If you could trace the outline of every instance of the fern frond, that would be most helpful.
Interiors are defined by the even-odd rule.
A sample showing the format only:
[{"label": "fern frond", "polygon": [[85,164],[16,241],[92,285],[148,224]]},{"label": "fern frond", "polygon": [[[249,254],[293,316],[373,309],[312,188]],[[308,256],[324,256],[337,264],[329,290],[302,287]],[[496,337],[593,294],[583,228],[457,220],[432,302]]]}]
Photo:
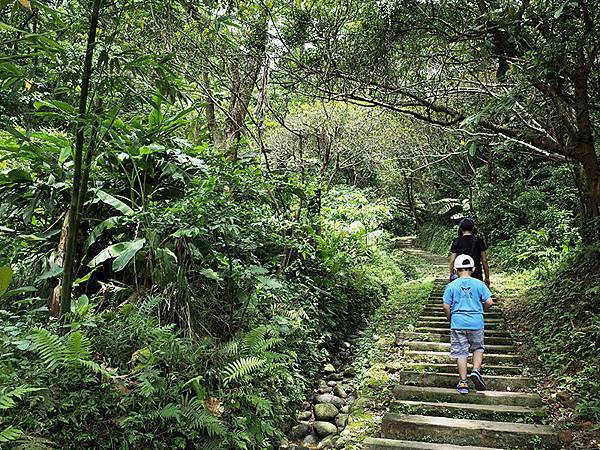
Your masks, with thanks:
[{"label": "fern frond", "polygon": [[256,357],[243,357],[227,365],[223,370],[224,374],[223,381],[225,385],[232,381],[237,381],[246,377],[253,372],[265,365],[266,361],[267,360]]},{"label": "fern frond", "polygon": [[67,350],[70,358],[85,359],[89,359],[91,356],[91,342],[84,334],[79,331],[76,331],[69,334],[66,345]]},{"label": "fern frond", "polygon": [[65,345],[61,340],[60,337],[44,329],[38,329],[32,333],[38,350],[43,361],[49,370],[53,370],[63,362],[68,353],[68,351]]},{"label": "fern frond", "polygon": [[88,359],[75,359],[76,364],[80,366],[89,370],[90,371],[111,379],[113,378],[113,375],[96,362]]},{"label": "fern frond", "polygon": [[245,348],[249,349],[251,353],[256,353],[260,347],[260,346],[264,344],[266,334],[268,330],[266,326],[262,325],[246,333],[242,339],[242,342]]},{"label": "fern frond", "polygon": [[273,410],[273,403],[267,398],[265,398],[260,395],[249,392],[242,392],[242,394],[238,396],[241,400],[254,407],[258,413],[270,414]]},{"label": "fern frond", "polygon": [[0,443],[5,443],[10,442],[15,440],[23,434],[22,430],[16,427],[10,426],[1,431],[0,432]]},{"label": "fern frond", "polygon": [[225,354],[225,355],[232,356],[239,354],[239,352],[240,346],[238,341],[231,341],[224,344],[221,348],[221,352]]},{"label": "fern frond", "polygon": [[189,427],[196,430],[205,430],[210,437],[221,436],[225,436],[227,433],[227,428],[219,419],[208,412],[202,402],[195,398],[184,403],[182,410],[183,416],[187,419]]},{"label": "fern frond", "polygon": [[160,410],[155,412],[150,416],[154,419],[160,419],[164,421],[174,420],[178,422],[182,416],[182,411],[179,405],[172,403],[166,405]]},{"label": "fern frond", "polygon": [[276,338],[274,337],[262,341],[257,343],[255,348],[253,351],[256,353],[260,354],[275,347],[275,346],[284,342],[284,339],[280,338]]},{"label": "fern frond", "polygon": [[5,388],[0,390],[0,409],[9,409],[15,405],[14,398],[21,399],[26,393],[44,390],[44,388],[35,388],[29,387],[25,385],[21,385],[10,391]]}]

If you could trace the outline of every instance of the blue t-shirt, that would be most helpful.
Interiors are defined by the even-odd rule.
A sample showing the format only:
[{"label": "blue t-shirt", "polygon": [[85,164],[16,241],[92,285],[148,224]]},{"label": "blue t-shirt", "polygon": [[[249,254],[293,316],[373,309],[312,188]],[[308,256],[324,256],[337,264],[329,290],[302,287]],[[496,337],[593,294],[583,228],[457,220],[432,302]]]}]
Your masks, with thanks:
[{"label": "blue t-shirt", "polygon": [[451,309],[451,329],[457,329],[477,330],[484,328],[483,310],[483,303],[493,295],[486,284],[479,280],[471,277],[466,278],[458,278],[447,285],[443,297],[444,303],[450,305]]}]

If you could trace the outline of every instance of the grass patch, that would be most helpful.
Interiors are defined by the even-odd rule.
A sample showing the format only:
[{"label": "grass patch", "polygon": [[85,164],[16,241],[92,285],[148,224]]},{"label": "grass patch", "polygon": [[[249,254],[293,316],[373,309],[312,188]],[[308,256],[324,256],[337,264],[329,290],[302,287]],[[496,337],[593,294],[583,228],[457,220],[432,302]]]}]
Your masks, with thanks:
[{"label": "grass patch", "polygon": [[[427,277],[392,286],[388,297],[375,312],[358,345],[357,354],[352,367],[356,374],[355,385],[359,397],[352,408],[347,428],[341,434],[337,445],[343,445],[343,449],[352,450],[362,448],[362,443],[367,437],[375,435],[380,427],[381,420],[393,398],[391,390],[393,386],[393,374],[388,372],[384,366],[387,361],[394,358],[394,354],[399,350],[395,343],[396,332],[405,331],[416,322],[433,287],[433,277]],[[419,263],[411,266],[418,267],[421,272],[432,272],[423,263],[421,257]],[[400,261],[417,263],[411,258],[407,259],[403,253],[397,251],[396,256]]]}]

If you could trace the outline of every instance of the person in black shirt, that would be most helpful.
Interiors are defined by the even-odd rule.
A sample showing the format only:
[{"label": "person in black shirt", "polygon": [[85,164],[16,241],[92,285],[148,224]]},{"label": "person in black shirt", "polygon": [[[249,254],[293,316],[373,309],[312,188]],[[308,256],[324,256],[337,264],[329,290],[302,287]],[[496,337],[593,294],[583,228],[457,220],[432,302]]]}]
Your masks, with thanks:
[{"label": "person in black shirt", "polygon": [[454,266],[454,262],[457,256],[461,254],[466,254],[472,257],[475,263],[475,270],[471,276],[485,282],[489,287],[490,283],[490,276],[489,267],[486,254],[487,247],[484,241],[476,235],[475,228],[475,224],[473,220],[469,218],[463,218],[459,225],[459,235],[454,240],[451,247],[450,270],[451,277],[455,274]]}]

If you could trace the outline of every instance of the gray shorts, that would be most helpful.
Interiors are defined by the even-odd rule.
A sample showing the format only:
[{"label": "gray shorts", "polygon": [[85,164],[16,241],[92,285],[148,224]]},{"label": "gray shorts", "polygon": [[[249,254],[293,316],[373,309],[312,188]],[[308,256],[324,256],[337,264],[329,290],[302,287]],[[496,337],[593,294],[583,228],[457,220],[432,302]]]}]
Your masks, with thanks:
[{"label": "gray shorts", "polygon": [[451,349],[450,356],[453,358],[467,358],[470,352],[484,352],[484,329],[474,330],[451,329]]}]

